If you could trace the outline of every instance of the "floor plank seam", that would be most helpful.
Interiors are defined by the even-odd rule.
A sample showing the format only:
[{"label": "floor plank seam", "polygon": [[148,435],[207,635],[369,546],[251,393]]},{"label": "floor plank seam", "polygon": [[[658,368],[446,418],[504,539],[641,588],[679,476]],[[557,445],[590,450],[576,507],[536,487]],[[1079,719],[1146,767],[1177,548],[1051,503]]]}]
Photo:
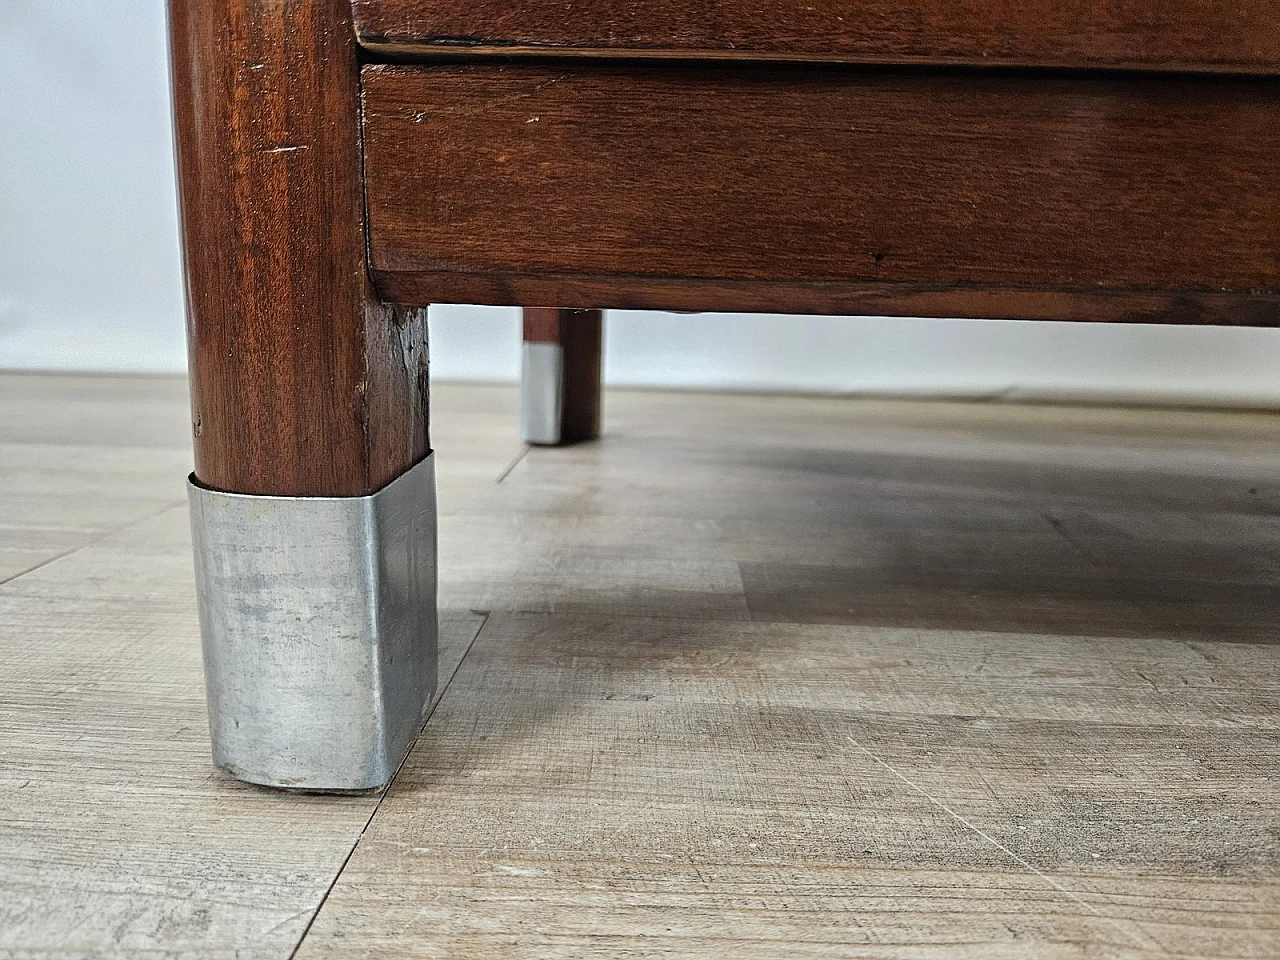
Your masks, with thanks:
[{"label": "floor plank seam", "polygon": [[502,471],[495,482],[498,485],[503,484],[506,479],[525,458],[529,453],[532,448],[526,444],[521,450]]},{"label": "floor plank seam", "polygon": [[[556,617],[577,620],[676,622],[745,627],[803,627],[818,626],[834,630],[859,632],[989,636],[994,639],[1034,637],[1057,638],[1066,636],[1050,628],[1000,629],[936,626],[920,626],[885,623],[826,620],[803,620],[777,615],[751,618],[701,617],[682,612],[664,614],[656,612],[642,613],[616,612],[603,613],[591,610],[559,610],[533,606],[511,606],[485,610],[467,607],[470,612],[487,617],[495,614],[520,617]],[[1135,636],[1109,633],[1083,636],[1079,639],[1106,640],[1129,642],[1137,640],[1171,646],[1186,646],[1200,642],[1176,636],[1157,634]],[[1270,644],[1240,640],[1218,640],[1215,644],[1244,647],[1268,646]],[[459,602],[456,607],[460,609],[466,604]]]},{"label": "floor plank seam", "polygon": [[1147,949],[1154,948],[1167,956],[1171,955],[1166,949],[1147,934],[1135,920],[1134,924],[1140,936],[1136,936],[1116,919],[1101,911],[992,836],[972,823],[962,815],[924,789],[851,736],[846,735],[846,740],[869,757],[872,761],[886,770],[897,779],[970,831],[1008,856],[1025,869],[1082,907],[1089,913],[1109,922],[1128,939],[1135,941],[1140,948]]},{"label": "floor plank seam", "polygon": [[24,570],[0,580],[0,588],[81,551],[98,545],[109,539],[154,519],[185,504],[186,500],[176,500],[168,503],[158,510],[103,533],[88,541],[46,559]]},{"label": "floor plank seam", "polygon": [[317,905],[289,955],[288,960],[295,960],[312,928],[384,802],[392,790],[401,770],[412,754],[422,733],[447,694],[457,675],[488,623],[491,615],[484,612],[484,617],[445,685],[431,707],[418,734],[376,803],[369,816]]}]

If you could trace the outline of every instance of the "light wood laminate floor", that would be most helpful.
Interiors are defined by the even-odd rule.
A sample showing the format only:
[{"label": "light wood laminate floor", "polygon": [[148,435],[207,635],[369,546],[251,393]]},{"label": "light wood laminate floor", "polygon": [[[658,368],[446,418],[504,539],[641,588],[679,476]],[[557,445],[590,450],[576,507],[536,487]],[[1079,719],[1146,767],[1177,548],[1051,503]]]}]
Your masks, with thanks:
[{"label": "light wood laminate floor", "polygon": [[185,384],[174,379],[0,375],[0,958],[181,957],[309,958],[830,957],[937,958],[1280,957],[1280,416],[1265,414],[611,392],[601,443],[525,452],[517,442],[515,389],[438,386],[433,397],[441,511],[442,698],[399,777],[381,797],[320,797],[274,793],[223,778],[209,763],[183,480],[189,465]]}]

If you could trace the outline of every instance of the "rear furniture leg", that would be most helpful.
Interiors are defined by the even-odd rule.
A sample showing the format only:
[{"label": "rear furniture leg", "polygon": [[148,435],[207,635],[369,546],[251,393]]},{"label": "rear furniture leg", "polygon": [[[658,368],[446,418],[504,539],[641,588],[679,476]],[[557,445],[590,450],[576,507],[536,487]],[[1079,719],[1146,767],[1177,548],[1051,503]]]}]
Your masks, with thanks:
[{"label": "rear furniture leg", "polygon": [[320,790],[365,790],[385,785],[415,738],[436,685],[435,505],[428,437],[426,311],[381,304],[367,280],[359,131],[359,76],[349,0],[170,0],[175,110],[186,270],[195,464],[190,496],[214,762],[240,779],[267,785]]},{"label": "rear furniture leg", "polygon": [[601,394],[602,311],[546,308],[526,308],[523,312],[523,357],[521,411],[522,438],[526,443],[541,445],[568,444],[597,438],[600,432]]}]

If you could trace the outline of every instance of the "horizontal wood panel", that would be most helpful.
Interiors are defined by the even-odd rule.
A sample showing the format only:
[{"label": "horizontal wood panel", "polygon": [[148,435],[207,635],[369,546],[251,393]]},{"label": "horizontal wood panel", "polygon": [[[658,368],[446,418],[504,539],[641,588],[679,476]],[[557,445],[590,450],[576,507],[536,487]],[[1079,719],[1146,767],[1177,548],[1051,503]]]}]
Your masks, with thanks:
[{"label": "horizontal wood panel", "polygon": [[509,306],[529,302],[573,303],[596,309],[659,310],[694,313],[707,311],[901,317],[931,317],[1273,327],[1280,326],[1280,296],[1194,291],[1109,290],[1099,292],[1037,288],[908,285],[867,283],[808,283],[793,281],[711,281],[620,275],[608,277],[534,275],[503,272],[470,273],[453,271],[377,271],[378,288],[389,301],[412,304],[457,303]]},{"label": "horizontal wood panel", "polygon": [[570,4],[555,0],[532,0],[516,4],[503,0],[353,0],[360,41],[371,49],[419,55],[465,51],[472,53],[687,57],[850,62],[979,64],[1229,71],[1275,73],[1280,66],[1280,14],[1274,0],[1132,0],[1122,3],[1093,0],[1024,0],[1014,3],[985,0],[863,0],[855,5],[843,0],[810,0],[803,4],[754,0],[615,0]]},{"label": "horizontal wood panel", "polygon": [[1280,184],[1274,174],[1280,147],[1280,85],[1270,80],[771,70],[370,66],[364,69],[366,173],[372,264],[382,295],[405,302],[450,301],[721,309],[1274,324],[1280,319]]}]

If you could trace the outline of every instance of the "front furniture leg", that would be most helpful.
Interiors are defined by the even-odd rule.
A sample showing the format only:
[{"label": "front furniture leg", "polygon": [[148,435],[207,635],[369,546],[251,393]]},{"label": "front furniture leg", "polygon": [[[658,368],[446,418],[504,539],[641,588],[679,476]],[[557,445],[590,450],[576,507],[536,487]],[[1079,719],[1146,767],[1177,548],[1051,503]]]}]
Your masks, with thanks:
[{"label": "front furniture leg", "polygon": [[599,436],[601,415],[602,312],[598,310],[527,308],[523,311],[523,355],[521,407],[522,438],[526,443],[541,445],[567,444],[594,439]]},{"label": "front furniture leg", "polygon": [[386,784],[418,732],[436,683],[435,507],[428,437],[426,311],[382,305],[367,280],[359,131],[359,72],[349,0],[170,0],[175,109],[186,265],[195,465],[190,491],[213,751],[216,763],[239,778],[260,784],[322,790],[364,790]]}]

